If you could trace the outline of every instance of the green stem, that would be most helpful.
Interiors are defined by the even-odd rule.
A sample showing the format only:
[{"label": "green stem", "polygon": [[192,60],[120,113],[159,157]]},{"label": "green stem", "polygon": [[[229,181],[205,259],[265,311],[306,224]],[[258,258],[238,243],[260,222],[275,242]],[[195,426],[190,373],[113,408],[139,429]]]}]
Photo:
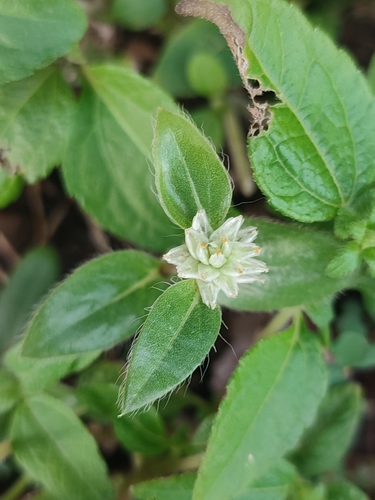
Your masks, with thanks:
[{"label": "green stem", "polygon": [[234,170],[237,176],[238,185],[242,194],[248,197],[255,193],[256,187],[252,177],[250,161],[249,160],[246,149],[246,138],[236,113],[228,106],[224,116],[224,124],[227,142]]},{"label": "green stem", "polygon": [[270,337],[282,329],[283,326],[293,317],[300,313],[300,308],[284,308],[279,311],[259,334],[258,340]]},{"label": "green stem", "polygon": [[26,490],[30,483],[30,479],[25,475],[22,475],[13,485],[1,498],[1,500],[17,500],[24,491]]}]

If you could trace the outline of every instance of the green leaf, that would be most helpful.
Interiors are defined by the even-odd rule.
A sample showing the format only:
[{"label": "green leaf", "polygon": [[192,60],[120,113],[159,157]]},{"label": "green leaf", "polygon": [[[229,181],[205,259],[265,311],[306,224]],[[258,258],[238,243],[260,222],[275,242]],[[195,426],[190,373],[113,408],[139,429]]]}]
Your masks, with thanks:
[{"label": "green leaf", "polygon": [[159,293],[152,285],[160,279],[159,269],[160,261],[144,253],[132,250],[111,253],[93,260],[82,266],[53,291],[39,308],[31,321],[26,333],[22,354],[29,357],[45,358],[109,348],[133,335],[142,322],[146,307],[151,305]]},{"label": "green leaf", "polygon": [[16,377],[12,373],[5,369],[0,369],[0,416],[12,409],[18,401],[22,396],[19,383]]},{"label": "green leaf", "polygon": [[341,246],[341,242],[328,233],[315,231],[301,226],[287,225],[259,219],[249,219],[244,224],[258,227],[259,233],[256,242],[262,249],[261,258],[268,266],[269,272],[265,277],[265,284],[254,284],[242,286],[237,299],[229,299],[220,294],[220,302],[228,307],[243,310],[273,310],[286,307],[290,307],[313,303],[325,300],[329,303],[335,293],[354,284],[354,277],[350,276],[336,279],[326,276],[325,269]]},{"label": "green leaf", "polygon": [[363,252],[363,257],[367,264],[369,268],[370,274],[374,279],[375,277],[375,247],[371,247],[373,248],[366,248]]},{"label": "green leaf", "polygon": [[234,496],[235,500],[284,500],[287,496],[293,481],[296,475],[296,472],[292,466],[285,460],[281,460],[278,465],[271,467],[266,474],[254,482],[247,492],[239,496]]},{"label": "green leaf", "polygon": [[[257,183],[276,208],[288,216],[304,222],[328,220],[335,218],[339,208],[351,202],[359,191],[373,181],[375,176],[375,102],[365,79],[345,52],[339,50],[325,34],[311,26],[298,8],[282,0],[212,0],[208,3],[183,0],[177,7],[178,13],[208,18],[220,26],[232,48],[244,80],[250,79],[247,89],[253,97],[253,114],[257,115],[251,129],[254,137],[250,138],[249,149]],[[268,115],[256,100],[259,90],[273,91],[281,102],[272,106],[269,126],[264,125]],[[260,82],[260,89],[251,86],[253,80]]]},{"label": "green leaf", "polygon": [[350,331],[345,331],[339,335],[333,344],[332,349],[331,349],[336,358],[337,362],[344,366],[356,366],[364,360],[370,346],[366,338],[356,332]]},{"label": "green leaf", "polygon": [[166,13],[167,9],[166,0],[142,0],[141,2],[137,0],[115,0],[112,7],[112,14],[115,20],[127,28],[132,30],[139,31],[149,28],[157,24],[163,17]]},{"label": "green leaf", "polygon": [[221,314],[220,307],[212,310],[203,304],[196,284],[194,280],[184,280],[168,288],[156,301],[134,345],[128,364],[125,379],[120,393],[122,414],[128,413],[147,405],[169,393],[185,380],[204,360],[215,341],[219,332],[221,321]]},{"label": "green leaf", "polygon": [[213,56],[217,58],[221,65],[225,68],[226,76],[231,86],[237,86],[242,84],[235,64],[224,38],[220,33],[216,26],[204,20],[194,20],[193,22],[176,32],[168,41],[157,64],[153,77],[155,82],[169,92],[177,97],[193,97],[195,93],[188,80],[187,69],[189,62],[194,55],[202,51],[208,52]]},{"label": "green leaf", "polygon": [[78,355],[72,355],[42,359],[32,359],[21,356],[22,342],[20,342],[7,352],[5,358],[5,364],[10,371],[20,380],[23,393],[30,394],[38,393],[53,383],[70,374],[80,371],[88,365],[100,355],[100,351],[96,351]]},{"label": "green leaf", "polygon": [[62,403],[46,395],[40,395],[29,399],[19,405],[16,410],[11,429],[11,440],[15,457],[25,470],[34,478],[42,483],[58,499],[85,500],[89,498],[93,500],[114,500],[114,495],[111,484],[107,476],[104,463],[98,452],[95,441],[72,411]]},{"label": "green leaf", "polygon": [[368,75],[368,81],[373,94],[375,95],[375,55],[373,55],[371,59],[369,67],[367,77]]},{"label": "green leaf", "polygon": [[56,254],[51,248],[39,248],[28,253],[20,263],[11,277],[4,290],[0,298],[0,355],[12,344],[23,331],[32,311],[40,300],[47,292],[57,279],[59,274],[59,262]]},{"label": "green leaf", "polygon": [[176,109],[170,98],[154,85],[131,70],[121,66],[100,66],[85,69],[90,85],[85,88],[82,94],[63,164],[63,174],[69,193],[76,198],[83,208],[97,220],[101,226],[121,238],[128,239],[143,247],[158,251],[164,251],[181,242],[181,237],[174,236],[176,229],[166,216],[152,190],[153,177],[150,171],[150,156],[153,133],[153,122],[158,106]]},{"label": "green leaf", "polygon": [[153,145],[153,152],[156,174],[156,186],[160,201],[165,211],[172,221],[183,228],[190,228],[193,218],[200,209],[204,209],[214,229],[222,223],[229,209],[231,203],[232,191],[228,174],[209,141],[204,137],[190,120],[183,116],[161,109],[158,114]]},{"label": "green leaf", "polygon": [[57,69],[49,67],[26,79],[8,84],[0,87],[0,146],[3,150],[3,155],[7,170],[12,173],[20,174],[31,183],[46,176],[53,167],[61,163],[64,151],[66,146],[75,108],[75,102],[70,89]]},{"label": "green leaf", "polygon": [[[286,331],[259,343],[244,356],[228,386],[227,395],[221,405],[213,427],[207,452],[199,472],[193,498],[199,500],[229,499],[242,494],[279,459],[296,444],[306,426],[310,424],[325,392],[327,376],[320,346],[316,339],[299,320]],[[282,414],[282,425],[280,420]]]},{"label": "green leaf", "polygon": [[224,69],[219,60],[208,52],[201,52],[194,55],[190,60],[187,67],[187,72],[190,84],[197,94],[209,98],[221,97],[225,92],[227,88],[227,77]]},{"label": "green leaf", "polygon": [[83,35],[86,28],[86,17],[76,1],[72,0],[35,0],[26,2],[22,0],[3,0],[0,7],[0,31],[2,35],[0,43],[0,85],[15,80],[19,80],[32,74],[34,70],[39,69],[48,65],[58,58],[68,53],[72,47]]},{"label": "green leaf", "polygon": [[330,388],[320,406],[315,422],[305,433],[299,446],[292,456],[292,460],[304,476],[315,476],[334,469],[340,464],[352,441],[362,415],[363,403],[360,386],[352,384],[340,384]]},{"label": "green leaf", "polygon": [[[22,178],[19,176],[14,176],[10,175],[6,172],[4,168],[0,168],[0,209],[7,207],[11,203],[17,199],[21,193],[24,184]],[[0,150],[0,158],[4,158],[4,151],[3,154]]]},{"label": "green leaf", "polygon": [[360,249],[359,245],[355,241],[351,241],[344,247],[340,249],[332,260],[328,265],[326,269],[326,273],[329,277],[334,278],[340,278],[349,274],[353,272],[357,269],[359,265],[361,260]]},{"label": "green leaf", "polygon": [[358,488],[353,484],[347,481],[342,480],[338,482],[327,485],[327,493],[326,500],[369,500],[366,494]]},{"label": "green leaf", "polygon": [[160,479],[155,479],[150,481],[144,482],[132,487],[132,492],[136,500],[147,500],[154,499],[161,500],[192,500],[192,493],[196,477],[196,473],[187,473]]},{"label": "green leaf", "polygon": [[124,416],[116,419],[114,423],[114,430],[116,435],[125,448],[131,451],[141,453],[146,456],[150,456],[158,454],[162,452],[168,448],[168,440],[164,424],[156,409],[152,407],[146,412],[140,413],[134,417]]},{"label": "green leaf", "polygon": [[191,111],[191,116],[199,129],[203,131],[204,135],[212,142],[217,150],[221,150],[224,142],[224,129],[222,120],[220,115],[216,112],[209,106],[202,106],[204,107],[197,108]]}]

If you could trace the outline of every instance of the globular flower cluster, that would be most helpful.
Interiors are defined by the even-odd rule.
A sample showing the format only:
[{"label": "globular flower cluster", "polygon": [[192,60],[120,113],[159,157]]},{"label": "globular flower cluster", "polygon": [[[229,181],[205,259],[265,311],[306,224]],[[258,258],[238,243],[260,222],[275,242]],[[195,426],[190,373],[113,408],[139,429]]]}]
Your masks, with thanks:
[{"label": "globular flower cluster", "polygon": [[211,227],[205,210],[200,210],[193,219],[191,228],[185,230],[185,244],[170,250],[163,258],[168,262],[176,266],[178,277],[196,279],[203,302],[212,309],[216,307],[219,291],[222,290],[228,297],[233,298],[237,296],[239,289],[238,285],[243,283],[264,282],[258,275],[268,271],[266,264],[254,257],[259,256],[261,249],[253,243],[258,233],[256,228],[252,227],[241,228],[244,220],[242,216],[228,218],[215,232]]}]

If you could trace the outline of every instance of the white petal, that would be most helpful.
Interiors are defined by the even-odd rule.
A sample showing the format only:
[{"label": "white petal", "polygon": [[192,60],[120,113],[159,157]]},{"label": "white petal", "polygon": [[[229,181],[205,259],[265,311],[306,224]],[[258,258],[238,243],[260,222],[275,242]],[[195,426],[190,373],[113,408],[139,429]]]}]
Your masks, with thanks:
[{"label": "white petal", "polygon": [[214,267],[217,268],[221,268],[227,261],[226,257],[224,255],[219,248],[209,259],[209,264]]},{"label": "white petal", "polygon": [[251,243],[257,237],[258,233],[258,232],[257,228],[253,227],[246,227],[242,229],[241,229],[238,234],[238,239],[240,242],[247,243]]},{"label": "white petal", "polygon": [[199,277],[198,270],[198,264],[199,264],[197,260],[190,256],[189,256],[184,263],[178,266],[177,267],[178,276],[184,278],[193,278],[197,279]]},{"label": "white petal", "polygon": [[264,279],[255,274],[251,274],[253,275],[241,275],[241,276],[237,278],[237,283],[241,284],[244,283],[250,283],[257,282],[264,283],[265,281]]},{"label": "white petal", "polygon": [[198,267],[198,276],[201,280],[209,282],[214,280],[215,279],[220,275],[220,271],[210,266],[208,266],[203,264],[199,264]]},{"label": "white petal", "polygon": [[196,253],[198,260],[204,264],[208,265],[209,263],[209,257],[208,244],[206,243],[200,243],[196,248]]},{"label": "white petal", "polygon": [[208,236],[212,233],[212,229],[210,224],[206,213],[205,210],[199,210],[196,215],[193,219],[192,224],[192,229],[203,233],[207,236]]},{"label": "white petal", "polygon": [[200,245],[209,243],[208,242],[208,238],[202,233],[191,228],[185,230],[185,240],[188,250],[193,257],[198,260],[197,249]]},{"label": "white petal", "polygon": [[190,255],[188,251],[187,247],[184,243],[183,245],[173,248],[164,255],[163,254],[163,259],[167,261],[168,263],[176,265],[182,264]]},{"label": "white petal", "polygon": [[211,282],[207,283],[203,281],[198,280],[197,282],[201,296],[202,300],[207,306],[212,308],[213,309],[216,307],[217,303],[217,299],[219,291],[219,289],[215,284]]},{"label": "white petal", "polygon": [[230,298],[233,298],[237,296],[238,292],[238,287],[237,282],[235,277],[230,276],[222,274],[213,282]]},{"label": "white petal", "polygon": [[239,215],[241,216],[227,219],[218,229],[213,232],[210,238],[211,241],[216,241],[220,240],[224,242],[224,240],[228,240],[232,241],[237,238],[237,234],[243,222],[243,216]]}]

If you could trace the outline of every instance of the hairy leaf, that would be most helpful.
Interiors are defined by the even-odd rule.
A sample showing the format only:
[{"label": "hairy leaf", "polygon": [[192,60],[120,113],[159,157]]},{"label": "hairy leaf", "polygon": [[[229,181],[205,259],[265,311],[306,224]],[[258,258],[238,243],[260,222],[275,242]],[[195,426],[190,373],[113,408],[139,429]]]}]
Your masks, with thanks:
[{"label": "hairy leaf", "polygon": [[210,309],[201,301],[199,292],[194,280],[184,280],[168,288],[155,303],[134,345],[128,364],[124,383],[120,392],[121,406],[121,413],[128,413],[147,405],[164,396],[185,380],[204,360],[215,341],[219,332],[221,321],[221,313],[220,308]]}]

